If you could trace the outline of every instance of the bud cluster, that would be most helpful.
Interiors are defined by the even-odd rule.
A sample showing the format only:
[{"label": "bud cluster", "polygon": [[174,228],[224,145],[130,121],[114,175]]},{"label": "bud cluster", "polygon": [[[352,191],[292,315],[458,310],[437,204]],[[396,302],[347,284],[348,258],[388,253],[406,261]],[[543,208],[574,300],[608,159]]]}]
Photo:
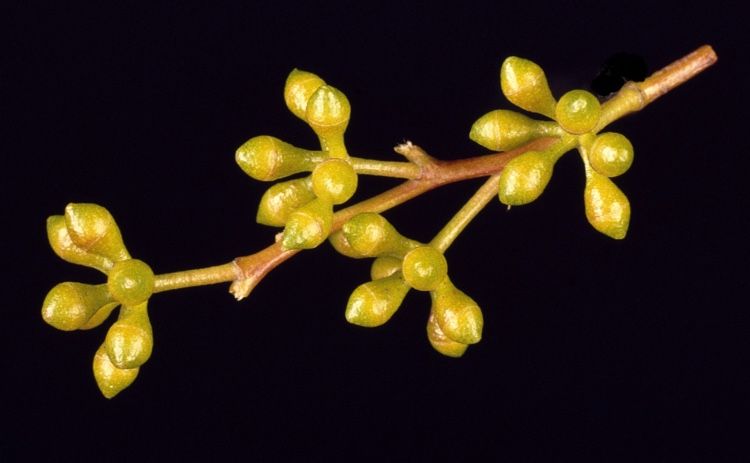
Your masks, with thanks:
[{"label": "bud cluster", "polygon": [[67,205],[64,215],[50,216],[47,222],[47,233],[52,249],[63,259],[69,262],[94,268],[107,275],[107,283],[95,285],[73,282],[65,282],[57,285],[47,294],[42,307],[42,317],[51,326],[66,331],[91,329],[102,324],[116,307],[121,306],[118,319],[109,329],[104,342],[94,357],[93,370],[98,386],[105,397],[111,398],[128,386],[135,380],[140,368],[150,357],[153,346],[153,334],[147,311],[147,302],[154,290],[155,277],[149,266],[143,261],[131,258],[124,244],[118,227],[109,211],[99,205],[81,203]]}]

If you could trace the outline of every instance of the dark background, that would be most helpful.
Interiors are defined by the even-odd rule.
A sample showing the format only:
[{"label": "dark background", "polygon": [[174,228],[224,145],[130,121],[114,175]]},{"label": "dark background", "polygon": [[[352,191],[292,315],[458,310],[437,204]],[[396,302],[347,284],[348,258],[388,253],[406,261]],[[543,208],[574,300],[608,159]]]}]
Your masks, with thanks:
[{"label": "dark background", "polygon": [[[5,11],[2,87],[5,287],[3,321],[1,461],[28,461],[38,454],[65,460],[206,456],[222,453],[268,461],[385,456],[390,460],[435,456],[467,461],[474,453],[496,461],[674,461],[688,457],[703,461],[740,461],[746,458],[740,437],[747,434],[747,299],[747,196],[743,178],[747,135],[739,129],[746,110],[747,38],[739,32],[739,14],[712,2],[701,5],[642,2],[468,4],[443,9],[427,4],[296,5],[287,3],[189,6],[180,2],[111,6],[24,2]],[[561,159],[549,188],[537,203],[507,212],[498,202],[491,203],[447,252],[452,280],[482,305],[485,316],[484,339],[459,360],[441,357],[429,345],[423,330],[430,304],[426,294],[411,294],[387,326],[368,330],[347,324],[342,314],[350,291],[367,279],[369,263],[345,259],[326,247],[299,255],[276,270],[244,301],[236,304],[224,284],[157,295],[150,302],[156,349],[134,384],[110,402],[100,395],[91,373],[91,360],[107,329],[63,333],[45,325],[38,314],[45,293],[59,281],[102,282],[101,275],[59,260],[47,245],[43,221],[70,202],[95,202],[106,206],[118,221],[130,251],[161,273],[222,263],[267,246],[275,231],[254,223],[255,207],[266,185],[247,178],[233,162],[234,149],[252,136],[268,133],[300,146],[315,147],[314,134],[286,110],[281,94],[286,76],[294,66],[315,72],[347,94],[354,109],[346,140],[351,154],[396,160],[390,148],[408,138],[439,158],[458,158],[486,152],[466,137],[472,122],[490,109],[510,107],[499,91],[498,70],[503,57],[517,54],[542,64],[556,96],[573,87],[587,88],[607,58],[620,51],[642,56],[651,72],[708,42],[721,57],[717,65],[637,114],[612,126],[631,139],[637,153],[632,170],[615,182],[628,194],[634,211],[627,239],[613,242],[589,227],[582,210],[583,172],[575,152]],[[473,181],[432,192],[386,214],[404,234],[427,242],[481,182]],[[393,180],[364,179],[360,199],[396,184]]]}]

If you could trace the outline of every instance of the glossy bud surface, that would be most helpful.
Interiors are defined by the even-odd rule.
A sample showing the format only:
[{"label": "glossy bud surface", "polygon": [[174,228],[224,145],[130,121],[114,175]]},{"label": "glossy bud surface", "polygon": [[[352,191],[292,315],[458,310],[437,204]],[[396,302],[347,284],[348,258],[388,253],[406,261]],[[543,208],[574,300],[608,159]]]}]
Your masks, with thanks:
[{"label": "glossy bud surface", "polygon": [[348,201],[354,194],[357,188],[358,180],[357,174],[351,164],[345,160],[341,159],[329,159],[317,165],[312,172],[312,188],[316,196],[337,205]]},{"label": "glossy bud surface", "polygon": [[415,289],[422,291],[431,291],[437,288],[446,277],[448,268],[446,259],[437,249],[431,246],[420,246],[410,251],[404,256],[402,264],[402,273],[404,278],[408,285]]},{"label": "glossy bud surface", "polygon": [[285,225],[293,211],[316,198],[312,190],[312,183],[309,176],[301,178],[278,183],[269,187],[263,195],[260,201],[256,217],[256,221],[260,224],[280,227]]},{"label": "glossy bud surface", "polygon": [[150,357],[153,347],[153,337],[151,324],[148,315],[146,302],[133,307],[123,306],[118,319],[109,329],[105,339],[106,351],[111,361],[118,369],[131,369],[143,365]]},{"label": "glossy bud surface", "polygon": [[543,192],[551,178],[556,158],[548,153],[529,151],[510,161],[501,172],[498,181],[498,194],[500,201],[504,204],[512,206],[527,204],[537,199]]},{"label": "glossy bud surface", "polygon": [[103,395],[108,399],[112,398],[127,387],[134,382],[139,372],[139,368],[127,369],[123,369],[117,368],[111,361],[103,344],[97,351],[94,357],[93,364],[93,373],[98,386]]},{"label": "glossy bud surface", "polygon": [[73,282],[66,282],[56,285],[47,295],[42,306],[42,316],[45,322],[58,329],[68,331],[80,329],[91,319],[98,310],[112,301],[105,285],[91,285]]},{"label": "glossy bud surface", "polygon": [[345,223],[342,227],[342,231],[353,250],[363,256],[374,257],[384,254],[403,254],[413,247],[412,242],[399,234],[389,221],[377,213],[360,213]]},{"label": "glossy bud surface", "polygon": [[557,104],[555,111],[555,119],[563,129],[570,133],[577,134],[582,134],[591,131],[596,125],[601,114],[601,106],[597,98],[592,94],[584,90],[572,90],[563,95]]},{"label": "glossy bud surface", "polygon": [[306,114],[307,102],[314,92],[321,86],[325,84],[324,80],[312,73],[305,71],[295,69],[288,75],[284,90],[284,97],[286,105],[294,115],[301,119],[305,120]]},{"label": "glossy bud surface", "polygon": [[98,254],[114,261],[128,259],[129,255],[125,247],[119,230],[114,219],[107,209],[99,205],[87,203],[69,203],[65,209],[65,220],[67,229],[71,239],[76,245],[86,251]]},{"label": "glossy bud surface", "polygon": [[137,305],[147,300],[153,292],[155,279],[154,274],[150,267],[143,261],[136,259],[129,259],[120,262],[116,262],[108,275],[107,285],[112,296],[119,302],[124,305]]},{"label": "glossy bud surface", "polygon": [[500,79],[502,92],[511,103],[525,110],[545,115],[552,118],[555,112],[555,100],[551,92],[542,68],[532,61],[517,57],[511,56],[504,61],[501,67]]},{"label": "glossy bud surface", "polygon": [[321,153],[301,149],[270,136],[259,136],[251,139],[238,148],[235,154],[235,160],[242,170],[251,177],[261,181],[270,181],[289,176],[300,172],[311,171],[323,158]]},{"label": "glossy bud surface", "polygon": [[49,242],[51,247],[56,254],[64,260],[68,262],[93,268],[105,273],[112,267],[113,262],[106,257],[98,254],[88,252],[73,242],[68,231],[65,221],[65,217],[60,214],[55,216],[50,216],[47,221],[47,233]]},{"label": "glossy bud surface", "polygon": [[311,249],[316,247],[327,239],[332,226],[333,211],[331,203],[320,198],[316,198],[293,212],[289,217],[284,230],[282,241],[282,245],[284,249]]},{"label": "glossy bud surface", "polygon": [[599,173],[608,177],[616,177],[626,172],[632,164],[634,155],[633,147],[629,140],[623,135],[613,132],[607,132],[597,136],[588,153],[589,162],[592,168]]},{"label": "glossy bud surface", "polygon": [[481,310],[474,300],[458,289],[446,278],[438,288],[430,293],[432,298],[432,311],[442,332],[450,339],[456,342],[464,344],[474,344],[481,340],[483,325],[483,318]]},{"label": "glossy bud surface", "polygon": [[495,110],[484,115],[474,122],[470,131],[470,139],[488,149],[498,151],[508,151],[520,146],[527,142],[544,134],[545,130],[543,124],[514,111],[502,110]]},{"label": "glossy bud surface", "polygon": [[399,275],[393,275],[388,277],[368,282],[358,286],[350,296],[345,313],[346,320],[353,324],[366,327],[380,326],[388,321],[396,311],[409,291],[409,287]]},{"label": "glossy bud surface", "polygon": [[433,348],[442,354],[451,357],[457,358],[462,356],[468,348],[468,345],[450,339],[441,329],[433,312],[431,311],[428,319],[427,328],[427,336],[429,341]]},{"label": "glossy bud surface", "polygon": [[590,169],[587,173],[587,179],[584,194],[585,214],[590,224],[598,231],[614,239],[623,239],[627,233],[631,211],[629,201],[623,192],[608,178]]}]

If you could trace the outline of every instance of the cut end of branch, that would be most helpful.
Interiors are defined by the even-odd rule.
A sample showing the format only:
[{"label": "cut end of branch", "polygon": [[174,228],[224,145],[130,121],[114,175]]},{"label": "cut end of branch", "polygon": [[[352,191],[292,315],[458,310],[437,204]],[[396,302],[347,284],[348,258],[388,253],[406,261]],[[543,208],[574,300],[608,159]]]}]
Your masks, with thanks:
[{"label": "cut end of branch", "polygon": [[421,167],[433,165],[435,163],[435,159],[429,155],[421,148],[410,141],[407,141],[394,147],[394,151],[404,157],[411,162]]},{"label": "cut end of branch", "polygon": [[248,296],[257,284],[258,282],[257,280],[250,278],[246,279],[236,280],[230,285],[229,292],[234,296],[237,301],[244,299]]}]

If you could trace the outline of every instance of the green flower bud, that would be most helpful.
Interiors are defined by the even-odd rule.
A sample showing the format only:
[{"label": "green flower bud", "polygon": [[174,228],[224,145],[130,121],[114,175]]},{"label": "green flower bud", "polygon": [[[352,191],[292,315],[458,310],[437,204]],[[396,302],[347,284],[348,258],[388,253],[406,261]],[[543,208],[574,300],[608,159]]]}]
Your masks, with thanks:
[{"label": "green flower bud", "polygon": [[357,174],[351,164],[345,160],[341,159],[330,159],[317,165],[314,169],[311,176],[312,180],[312,187],[316,196],[330,202],[335,205],[341,204],[349,200],[354,194],[357,188],[358,178]]},{"label": "green flower bud", "polygon": [[284,98],[287,106],[294,115],[305,121],[307,104],[310,97],[319,87],[325,84],[324,80],[312,73],[295,69],[288,75],[284,90]]},{"label": "green flower bud", "polygon": [[356,259],[360,259],[368,257],[357,252],[352,248],[342,230],[338,230],[330,235],[328,239],[330,243],[336,251],[345,256]]},{"label": "green flower bud", "polygon": [[93,370],[95,379],[100,390],[107,399],[110,399],[133,383],[139,372],[139,368],[125,369],[117,368],[111,361],[103,344],[97,351],[94,357],[93,364]]},{"label": "green flower bud", "polygon": [[542,68],[532,61],[517,57],[511,56],[504,61],[501,67],[500,79],[502,92],[510,102],[519,107],[528,111],[538,113],[552,118],[555,113],[555,100],[551,92]]},{"label": "green flower bud", "polygon": [[473,344],[480,341],[483,327],[483,318],[481,310],[474,300],[458,289],[451,283],[449,278],[445,278],[435,291],[431,291],[432,305],[432,311],[442,332],[450,339],[456,342],[464,344]]},{"label": "green flower bud", "polygon": [[555,124],[551,122],[536,121],[517,112],[506,110],[495,110],[484,115],[474,122],[470,131],[469,139],[490,150],[507,151],[516,148],[538,137],[554,133]]},{"label": "green flower bud", "polygon": [[632,164],[634,153],[633,146],[625,136],[618,133],[608,132],[597,136],[588,153],[588,159],[592,168],[599,173],[608,177],[616,177],[626,172]]},{"label": "green flower bud", "polygon": [[101,255],[113,261],[125,260],[130,257],[125,247],[118,227],[109,211],[103,207],[95,204],[83,203],[69,203],[65,209],[65,221],[68,232],[73,243],[85,251]]},{"label": "green flower bud", "polygon": [[121,369],[130,369],[142,366],[149,358],[153,349],[153,333],[147,310],[147,302],[134,306],[122,306],[118,320],[110,328],[105,339],[106,352],[113,365]]},{"label": "green flower bud", "polygon": [[388,277],[368,282],[358,286],[350,296],[345,313],[346,320],[353,324],[366,327],[374,327],[382,325],[387,322],[399,307],[410,288],[400,275],[393,275]]},{"label": "green flower bud", "polygon": [[305,119],[310,126],[320,139],[322,149],[332,157],[339,158],[348,158],[344,143],[343,136],[350,118],[351,108],[348,100],[343,93],[331,86],[323,85],[316,90],[308,100]]},{"label": "green flower bud", "polygon": [[375,213],[360,213],[348,221],[342,226],[342,230],[348,242],[353,250],[363,256],[374,257],[385,254],[391,254],[401,256],[419,244],[402,236],[382,215]]},{"label": "green flower bud", "polygon": [[260,201],[256,217],[256,221],[260,224],[281,227],[285,225],[293,211],[316,198],[312,190],[312,184],[310,176],[278,183],[272,186],[265,192]]},{"label": "green flower bud", "polygon": [[433,312],[431,311],[428,319],[427,328],[427,333],[428,339],[433,348],[444,355],[457,358],[462,356],[468,348],[468,345],[450,339],[441,329]]},{"label": "green flower bud", "polygon": [[236,162],[245,173],[255,179],[262,181],[270,181],[289,176],[301,172],[314,170],[316,164],[324,159],[322,153],[301,149],[270,136],[259,136],[251,139],[238,148],[235,155]]},{"label": "green flower bud", "polygon": [[325,241],[329,234],[332,226],[333,210],[331,203],[320,198],[316,198],[305,205],[296,210],[290,215],[285,227],[281,245],[285,249],[311,249],[316,247],[324,241]]},{"label": "green flower bud", "polygon": [[631,211],[629,201],[625,195],[609,178],[596,172],[591,169],[587,169],[587,176],[584,197],[585,213],[590,224],[598,231],[614,239],[623,239],[627,233]]},{"label": "green flower bud", "polygon": [[373,260],[370,273],[372,280],[382,279],[401,271],[402,264],[402,260],[398,258],[390,256],[382,256]]},{"label": "green flower bud", "polygon": [[498,193],[500,201],[504,204],[511,206],[527,204],[537,199],[543,192],[550,180],[553,172],[554,165],[558,157],[546,152],[529,151],[509,161],[501,172],[498,181]]},{"label": "green flower bud", "polygon": [[123,305],[132,306],[139,304],[147,300],[153,292],[155,281],[154,274],[150,267],[143,261],[136,259],[130,259],[121,261],[115,263],[108,276],[107,286],[112,296]]},{"label": "green flower bud", "polygon": [[103,306],[95,312],[91,318],[83,325],[78,329],[83,330],[87,330],[92,329],[99,326],[109,317],[113,310],[119,306],[119,302],[112,302]]},{"label": "green flower bud", "polygon": [[112,303],[112,299],[105,285],[91,285],[73,282],[65,282],[57,285],[47,294],[42,307],[42,318],[50,325],[61,330],[70,331],[82,328],[93,317],[96,312]]},{"label": "green flower bud", "polygon": [[422,291],[434,291],[447,277],[447,261],[442,253],[432,246],[420,246],[406,253],[403,259],[402,264],[402,273],[405,280],[410,287]]},{"label": "green flower bud", "polygon": [[601,106],[597,98],[589,92],[584,90],[572,90],[563,95],[560,99],[555,109],[555,119],[563,129],[572,134],[582,134],[590,131],[596,126],[601,114]]},{"label": "green flower bud", "polygon": [[47,220],[47,234],[50,245],[55,253],[65,261],[94,268],[106,274],[113,264],[111,260],[101,255],[88,252],[74,243],[71,238],[66,225],[64,216],[60,215],[50,216]]}]

